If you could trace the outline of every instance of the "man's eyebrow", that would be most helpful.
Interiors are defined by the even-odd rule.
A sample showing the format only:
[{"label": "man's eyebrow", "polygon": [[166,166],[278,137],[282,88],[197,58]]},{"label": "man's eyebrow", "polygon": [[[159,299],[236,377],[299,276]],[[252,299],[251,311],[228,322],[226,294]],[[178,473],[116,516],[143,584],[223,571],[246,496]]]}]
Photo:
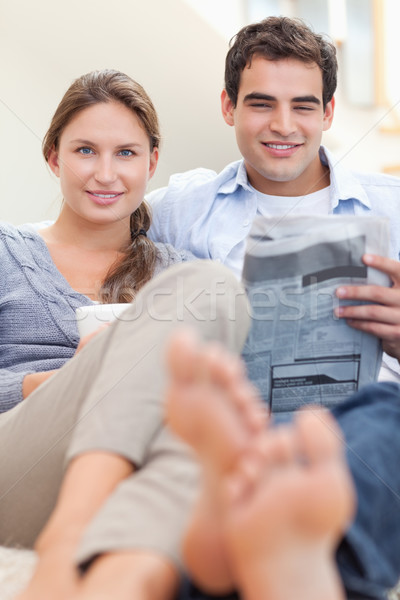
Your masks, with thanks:
[{"label": "man's eyebrow", "polygon": [[302,96],[296,97],[292,99],[292,102],[299,103],[313,103],[321,106],[321,102],[316,96],[312,95],[305,95],[307,96]]},{"label": "man's eyebrow", "polygon": [[[276,97],[266,94],[256,92],[252,92],[245,96],[243,101],[244,103],[256,100],[261,101],[267,101],[271,102],[278,101]],[[317,105],[321,105],[321,101],[317,97],[313,95],[306,95],[292,98],[290,102],[299,103],[312,103]]]},{"label": "man's eyebrow", "polygon": [[276,97],[269,95],[261,93],[256,92],[252,92],[252,93],[247,94],[244,98],[243,102],[246,102],[254,100],[275,101],[276,101]]}]

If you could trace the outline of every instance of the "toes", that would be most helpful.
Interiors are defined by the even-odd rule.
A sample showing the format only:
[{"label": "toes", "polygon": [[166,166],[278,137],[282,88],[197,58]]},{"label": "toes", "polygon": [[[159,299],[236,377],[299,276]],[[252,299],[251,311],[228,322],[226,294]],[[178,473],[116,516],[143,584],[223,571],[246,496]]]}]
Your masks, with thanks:
[{"label": "toes", "polygon": [[320,462],[324,462],[330,459],[335,459],[343,454],[343,436],[341,431],[335,420],[330,413],[317,407],[306,407],[308,408],[297,412],[295,430],[300,454],[311,464],[315,464]]},{"label": "toes", "polygon": [[195,376],[197,367],[198,339],[194,330],[187,328],[182,328],[174,333],[169,340],[166,351],[166,357],[167,367],[171,377],[179,381],[190,381]]},{"label": "toes", "polygon": [[205,377],[224,388],[231,387],[235,382],[240,381],[244,378],[244,370],[242,362],[239,358],[229,354],[225,351],[221,345],[216,342],[211,342],[206,345],[202,351],[199,363],[199,372],[203,371]]},{"label": "toes", "polygon": [[267,473],[267,465],[261,454],[254,451],[249,452],[245,452],[237,462],[233,471],[226,475],[222,484],[222,488],[223,500],[225,504],[231,505],[243,502],[253,494],[255,489],[260,485],[261,480],[265,480]]},{"label": "toes", "polygon": [[269,430],[262,445],[262,452],[269,464],[271,468],[275,466],[280,468],[290,465],[295,461],[297,452],[296,441],[291,426],[281,425]]},{"label": "toes", "polygon": [[197,369],[198,375],[203,381],[208,381],[217,386],[225,392],[226,396],[234,409],[237,410],[246,428],[255,433],[265,428],[266,420],[268,415],[255,387],[247,380],[243,363],[238,357],[233,356],[228,353],[217,343],[210,343],[201,350],[198,354],[198,365]]}]

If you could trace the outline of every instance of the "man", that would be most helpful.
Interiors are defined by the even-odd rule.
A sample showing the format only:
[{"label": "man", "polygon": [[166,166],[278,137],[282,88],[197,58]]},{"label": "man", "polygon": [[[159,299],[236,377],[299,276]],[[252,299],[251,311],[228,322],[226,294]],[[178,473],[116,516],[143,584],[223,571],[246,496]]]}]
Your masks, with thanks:
[{"label": "man", "polygon": [[[388,274],[394,283],[390,289],[377,286],[349,286],[339,291],[337,296],[365,303],[340,309],[338,316],[348,319],[351,326],[371,333],[382,339],[387,370],[395,377],[400,355],[400,299],[400,180],[382,175],[355,175],[344,170],[321,145],[322,133],[330,128],[334,116],[337,64],[334,46],[297,20],[271,17],[261,22],[244,28],[238,34],[226,58],[225,85],[221,98],[223,116],[227,124],[234,127],[243,160],[229,165],[219,174],[202,169],[174,176],[167,187],[149,195],[155,217],[151,231],[153,239],[189,249],[198,256],[219,259],[240,275],[245,251],[245,239],[256,214],[281,215],[296,213],[388,216],[391,224],[391,259],[365,255],[364,262]],[[337,562],[348,598],[383,599],[400,575],[400,483],[397,470],[391,466],[400,452],[399,436],[393,427],[400,410],[400,395],[397,386],[387,384],[373,387],[334,409],[333,413],[342,429],[348,450],[347,459],[357,491],[358,507],[356,519],[337,549]]]},{"label": "man", "polygon": [[[400,179],[382,174],[372,175],[356,174],[346,171],[321,145],[322,133],[330,128],[334,116],[337,69],[336,51],[333,45],[323,37],[314,33],[300,21],[271,17],[262,22],[242,28],[226,56],[225,87],[221,96],[222,114],[227,124],[235,128],[237,142],[244,159],[229,165],[218,175],[212,171],[199,169],[172,176],[168,186],[152,193],[147,197],[153,208],[153,223],[149,234],[153,239],[191,250],[196,256],[221,260],[240,277],[245,251],[245,241],[255,215],[315,214],[368,215],[390,217],[391,239],[390,252],[392,259],[400,259]],[[351,287],[340,290],[343,298],[378,303],[382,306],[365,305],[344,308],[338,316],[349,319],[352,326],[380,337],[385,351],[383,366],[384,379],[397,379],[399,369],[400,337],[400,264],[377,257],[373,265],[393,278],[392,290],[375,286]]]}]

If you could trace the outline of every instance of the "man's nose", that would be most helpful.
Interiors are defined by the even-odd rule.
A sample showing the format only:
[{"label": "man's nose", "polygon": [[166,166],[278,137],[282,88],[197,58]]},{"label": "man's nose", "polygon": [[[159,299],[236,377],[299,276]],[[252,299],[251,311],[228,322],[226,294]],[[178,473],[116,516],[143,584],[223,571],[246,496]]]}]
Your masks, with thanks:
[{"label": "man's nose", "polygon": [[289,108],[276,108],[273,113],[270,124],[271,131],[274,131],[278,133],[283,137],[287,137],[295,132],[296,128],[294,120],[294,116],[292,110]]}]

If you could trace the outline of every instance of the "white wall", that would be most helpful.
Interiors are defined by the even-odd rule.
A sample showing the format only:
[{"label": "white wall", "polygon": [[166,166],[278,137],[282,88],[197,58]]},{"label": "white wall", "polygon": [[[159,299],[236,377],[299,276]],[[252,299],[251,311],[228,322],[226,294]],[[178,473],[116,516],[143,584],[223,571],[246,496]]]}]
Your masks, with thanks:
[{"label": "white wall", "polygon": [[225,125],[220,115],[219,98],[223,83],[224,60],[228,45],[226,39],[208,26],[183,0],[103,0],[0,0],[0,55],[2,59],[2,74],[0,80],[0,148],[1,182],[0,219],[18,223],[49,218],[56,216],[60,200],[58,184],[45,165],[41,155],[41,140],[59,100],[73,79],[92,69],[113,68],[124,71],[140,82],[151,96],[159,112],[164,140],[159,167],[151,187],[162,185],[168,181],[169,174],[198,166],[212,167],[218,170],[238,156],[232,130]]},{"label": "white wall", "polygon": [[[2,70],[0,81],[0,219],[18,223],[56,217],[60,201],[58,182],[49,172],[41,156],[41,140],[59,100],[73,79],[92,69],[115,68],[127,72],[147,89],[159,112],[164,139],[159,166],[151,188],[166,184],[170,174],[199,166],[221,169],[226,163],[239,157],[232,129],[226,126],[220,114],[219,97],[223,82],[224,61],[229,39],[244,23],[259,19],[270,13],[296,14],[307,19],[317,31],[323,29],[321,14],[311,9],[322,0],[258,0],[251,10],[243,0],[0,0],[0,51]],[[367,170],[379,170],[399,160],[399,136],[380,134],[380,126],[386,122],[382,117],[387,108],[352,107],[347,103],[341,82],[346,69],[340,69],[338,101],[332,130],[324,136],[325,142],[347,166]],[[395,105],[399,100],[396,53],[386,49],[397,88],[390,88],[390,102]],[[399,0],[384,0],[391,8],[391,22],[398,24]],[[371,60],[364,56],[364,68],[372,68]],[[217,17],[213,26],[208,21],[211,13]],[[397,32],[392,33],[395,44]]]},{"label": "white wall", "polygon": [[[384,17],[385,37],[384,55],[385,59],[385,76],[387,87],[387,98],[391,106],[396,104],[397,110],[397,124],[400,119],[400,87],[399,60],[398,39],[399,35],[398,30],[400,15],[400,5],[399,0],[386,0],[385,5]],[[400,156],[397,157],[400,161]]]}]

